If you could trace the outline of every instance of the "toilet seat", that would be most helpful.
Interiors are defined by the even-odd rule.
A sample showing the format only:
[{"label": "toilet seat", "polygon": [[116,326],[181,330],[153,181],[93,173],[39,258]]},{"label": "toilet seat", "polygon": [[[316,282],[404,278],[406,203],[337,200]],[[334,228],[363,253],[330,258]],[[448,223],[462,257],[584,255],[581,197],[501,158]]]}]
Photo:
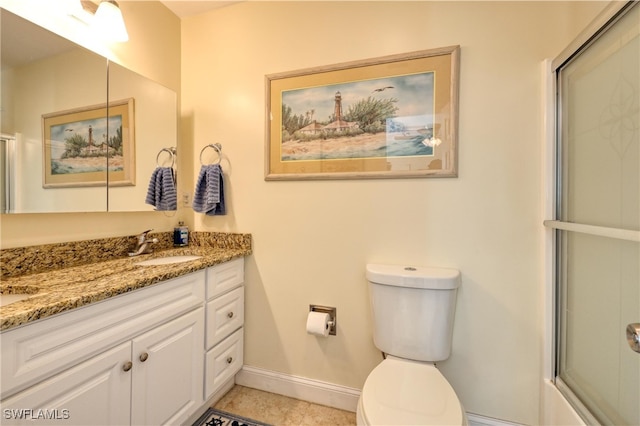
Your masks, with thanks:
[{"label": "toilet seat", "polygon": [[358,414],[361,420],[370,425],[466,425],[466,417],[454,390],[444,377],[433,364],[388,357],[371,372],[366,381],[359,400]]}]

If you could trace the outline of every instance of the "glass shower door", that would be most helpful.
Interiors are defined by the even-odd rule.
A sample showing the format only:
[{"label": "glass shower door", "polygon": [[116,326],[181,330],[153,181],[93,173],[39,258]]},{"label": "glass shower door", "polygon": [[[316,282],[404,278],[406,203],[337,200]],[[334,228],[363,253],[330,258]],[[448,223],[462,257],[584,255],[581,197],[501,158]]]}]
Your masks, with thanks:
[{"label": "glass shower door", "polygon": [[557,70],[559,141],[557,235],[558,337],[557,382],[588,422],[594,420],[603,424],[640,425],[640,354],[632,350],[627,340],[627,324],[640,323],[640,5],[629,6],[591,41]]}]

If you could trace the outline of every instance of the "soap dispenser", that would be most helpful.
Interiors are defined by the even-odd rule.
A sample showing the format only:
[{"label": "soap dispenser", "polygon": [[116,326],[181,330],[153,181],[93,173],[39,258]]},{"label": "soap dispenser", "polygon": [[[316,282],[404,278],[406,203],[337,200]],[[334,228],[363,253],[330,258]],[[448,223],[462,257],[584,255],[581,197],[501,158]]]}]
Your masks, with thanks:
[{"label": "soap dispenser", "polygon": [[174,234],[173,238],[175,247],[184,247],[188,245],[188,239],[189,235],[188,228],[184,223],[185,222],[180,221],[177,227],[174,228]]}]

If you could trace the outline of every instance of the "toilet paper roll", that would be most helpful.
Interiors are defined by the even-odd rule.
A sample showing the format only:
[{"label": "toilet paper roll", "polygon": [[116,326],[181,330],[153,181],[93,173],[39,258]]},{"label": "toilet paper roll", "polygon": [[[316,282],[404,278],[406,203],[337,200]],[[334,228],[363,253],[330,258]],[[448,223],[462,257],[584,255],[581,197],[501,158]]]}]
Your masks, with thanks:
[{"label": "toilet paper roll", "polygon": [[306,326],[307,333],[314,335],[325,337],[329,336],[330,327],[329,323],[330,317],[328,313],[325,313],[312,311],[309,312]]}]

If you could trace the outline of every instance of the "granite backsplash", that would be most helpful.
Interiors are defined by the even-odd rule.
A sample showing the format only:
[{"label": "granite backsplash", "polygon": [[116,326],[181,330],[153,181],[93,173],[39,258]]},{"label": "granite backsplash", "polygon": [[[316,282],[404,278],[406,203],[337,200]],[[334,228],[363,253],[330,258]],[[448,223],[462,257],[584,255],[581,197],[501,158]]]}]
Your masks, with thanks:
[{"label": "granite backsplash", "polygon": [[[135,249],[137,242],[137,236],[126,236],[80,241],[39,245],[0,250],[0,278],[7,278],[84,265],[126,257]],[[189,235],[189,246],[197,248],[242,249],[251,251],[251,234],[191,231]],[[153,251],[157,252],[174,248],[173,241],[173,232],[149,233],[151,238],[158,238],[158,243],[153,244]]]}]

